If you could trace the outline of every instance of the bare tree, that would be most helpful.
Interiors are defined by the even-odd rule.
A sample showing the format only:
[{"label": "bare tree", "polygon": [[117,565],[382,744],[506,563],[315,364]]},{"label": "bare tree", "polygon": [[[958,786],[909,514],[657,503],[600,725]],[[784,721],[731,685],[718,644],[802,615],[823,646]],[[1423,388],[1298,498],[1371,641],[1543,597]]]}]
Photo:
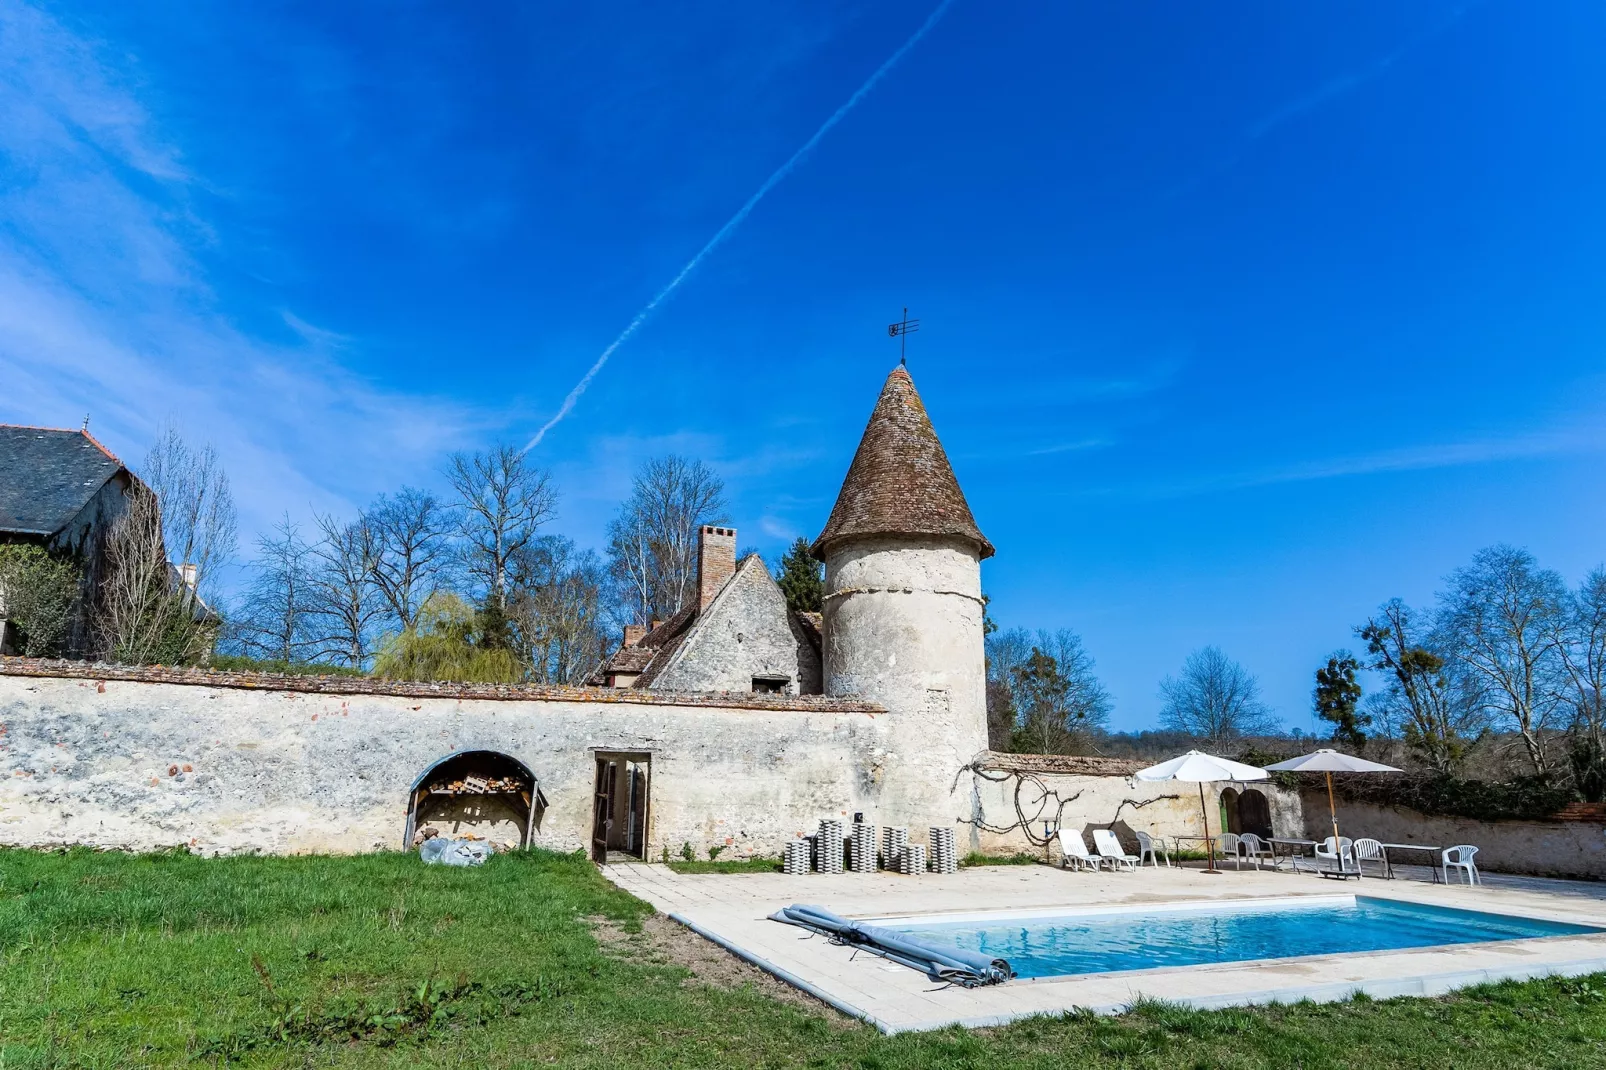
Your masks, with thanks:
[{"label": "bare tree", "polygon": [[1566,684],[1565,693],[1572,710],[1572,742],[1568,752],[1574,777],[1586,800],[1599,801],[1606,793],[1606,567],[1597,567],[1584,580],[1569,600],[1558,645]]},{"label": "bare tree", "polygon": [[1418,615],[1397,597],[1383,604],[1376,615],[1354,631],[1366,644],[1371,660],[1367,667],[1386,676],[1387,686],[1367,699],[1381,723],[1403,738],[1409,750],[1433,770],[1443,776],[1452,773],[1465,757],[1469,736],[1480,736],[1485,723],[1480,706],[1451,676],[1446,658],[1430,648]]},{"label": "bare tree", "polygon": [[306,662],[318,649],[312,617],[315,609],[312,598],[314,558],[311,549],[301,537],[297,526],[286,516],[272,532],[258,537],[256,558],[251,565],[252,577],[244,609],[237,626],[237,641],[247,654],[291,663]]},{"label": "bare tree", "polygon": [[1532,554],[1505,544],[1478,551],[1470,565],[1451,574],[1441,622],[1443,646],[1484,697],[1490,711],[1505,719],[1519,733],[1535,774],[1544,775],[1549,771],[1546,732],[1563,703],[1558,679],[1563,670],[1560,623],[1564,620],[1568,591],[1558,573],[1539,568]]},{"label": "bare tree", "polygon": [[1209,646],[1189,654],[1178,677],[1166,676],[1159,685],[1162,699],[1161,722],[1164,727],[1194,736],[1213,748],[1223,743],[1246,736],[1266,734],[1277,729],[1277,718],[1261,699],[1258,680],[1242,666],[1229,658],[1217,647]]},{"label": "bare tree", "polygon": [[636,623],[646,624],[655,619],[666,619],[683,607],[696,591],[698,531],[701,525],[727,523],[723,482],[703,462],[670,455],[646,462],[635,476],[631,495],[608,528],[609,571],[630,604]]},{"label": "bare tree", "polygon": [[183,439],[174,423],[167,423],[159,430],[157,440],[145,457],[139,475],[158,497],[165,553],[174,566],[193,566],[197,594],[204,600],[213,600],[217,587],[216,572],[231,557],[236,547],[237,529],[236,511],[228,477],[211,443],[195,451]]},{"label": "bare tree", "polygon": [[406,487],[393,496],[380,496],[362,518],[372,536],[374,553],[372,581],[400,630],[411,627],[421,604],[440,584],[452,550],[448,537],[457,524],[450,509],[428,492]]},{"label": "bare tree", "polygon": [[518,640],[519,653],[535,682],[562,684],[577,683],[602,660],[607,643],[603,604],[606,576],[593,551],[577,551],[571,541],[561,536],[540,537],[520,555],[510,602],[510,614]]},{"label": "bare tree", "polygon": [[186,664],[201,660],[208,653],[215,629],[212,618],[198,608],[171,568],[165,551],[160,504],[155,493],[137,482],[128,499],[128,509],[110,526],[104,546],[103,565],[93,604],[92,620],[100,655],[112,661],[136,664]]},{"label": "bare tree", "polygon": [[359,669],[366,668],[372,653],[374,627],[384,603],[374,582],[375,535],[362,518],[345,524],[330,516],[317,516],[316,521],[322,537],[309,548],[312,565],[307,585],[309,618],[316,635],[316,646],[310,660],[327,660]]},{"label": "bare tree", "polygon": [[[535,538],[540,527],[555,515],[557,496],[548,472],[530,464],[520,449],[503,444],[483,453],[454,455],[447,473],[461,504],[461,532],[466,544],[464,565],[471,577],[483,587],[485,608],[494,622],[505,618],[509,577],[516,556]],[[490,642],[500,641],[497,636],[488,636]]]}]

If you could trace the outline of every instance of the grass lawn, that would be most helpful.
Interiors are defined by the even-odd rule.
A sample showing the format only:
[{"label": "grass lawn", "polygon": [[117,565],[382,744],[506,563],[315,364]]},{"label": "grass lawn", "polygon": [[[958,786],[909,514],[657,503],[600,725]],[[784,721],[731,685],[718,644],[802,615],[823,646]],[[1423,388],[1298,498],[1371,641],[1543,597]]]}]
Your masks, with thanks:
[{"label": "grass lawn", "polygon": [[137,855],[0,851],[0,1067],[185,1065],[451,1067],[1029,1067],[1338,1067],[1573,1068],[1606,1066],[1606,978],[1500,985],[1445,998],[1202,1013],[1149,1004],[1120,1019],[1038,1018],[998,1030],[884,1037],[859,1024],[766,992],[767,985],[667,950],[648,906],[606,884],[584,858],[536,852],[498,857],[479,870],[426,867],[413,856],[203,859],[180,855]]}]

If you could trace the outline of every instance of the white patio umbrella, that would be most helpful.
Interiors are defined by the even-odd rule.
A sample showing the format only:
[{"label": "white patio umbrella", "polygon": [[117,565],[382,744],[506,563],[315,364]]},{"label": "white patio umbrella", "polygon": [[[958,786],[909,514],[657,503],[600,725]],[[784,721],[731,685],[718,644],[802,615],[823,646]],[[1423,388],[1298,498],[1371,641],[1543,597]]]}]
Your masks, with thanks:
[{"label": "white patio umbrella", "polygon": [[1186,754],[1134,773],[1136,779],[1146,781],[1177,781],[1198,783],[1207,855],[1207,871],[1216,872],[1206,804],[1202,783],[1228,781],[1241,782],[1266,780],[1269,776],[1265,770],[1197,751],[1191,751]]},{"label": "white patio umbrella", "polygon": [[1332,772],[1373,772],[1400,773],[1400,769],[1353,756],[1327,748],[1265,767],[1271,771],[1312,772],[1324,772],[1326,777],[1335,846],[1339,841],[1339,831],[1333,793]]}]

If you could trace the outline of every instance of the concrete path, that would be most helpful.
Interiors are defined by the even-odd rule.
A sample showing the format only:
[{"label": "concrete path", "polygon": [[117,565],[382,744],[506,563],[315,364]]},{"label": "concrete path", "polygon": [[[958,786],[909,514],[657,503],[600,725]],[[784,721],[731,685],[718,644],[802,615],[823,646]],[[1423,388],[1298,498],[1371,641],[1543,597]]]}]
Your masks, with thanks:
[{"label": "concrete path", "polygon": [[1144,869],[1136,873],[1076,873],[1039,865],[978,867],[952,875],[678,875],[662,864],[604,866],[607,879],[750,961],[887,1032],[938,1028],[950,1024],[989,1026],[1037,1013],[1059,1014],[1077,1007],[1118,1013],[1140,995],[1208,1007],[1280,1001],[1345,999],[1359,989],[1377,997],[1439,994],[1454,988],[1499,979],[1606,971],[1606,933],[1426,948],[1013,981],[985,988],[941,987],[914,971],[766,918],[792,902],[818,904],[846,917],[863,918],[1057,908],[1066,909],[1355,894],[1606,926],[1606,885],[1492,876],[1485,888],[1435,885],[1411,879],[1334,882],[1308,874],[1249,870],[1211,875],[1196,869]]}]

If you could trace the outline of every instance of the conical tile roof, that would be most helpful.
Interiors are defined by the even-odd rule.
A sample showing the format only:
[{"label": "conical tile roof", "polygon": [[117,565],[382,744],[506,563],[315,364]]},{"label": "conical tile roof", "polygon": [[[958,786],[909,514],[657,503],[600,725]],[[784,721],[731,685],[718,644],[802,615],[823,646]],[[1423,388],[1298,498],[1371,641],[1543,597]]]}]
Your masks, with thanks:
[{"label": "conical tile roof", "polygon": [[984,559],[996,552],[978,528],[919,395],[905,367],[900,365],[888,376],[827,523],[812,549],[821,560],[834,546],[852,538],[881,535],[953,536],[970,542]]}]

